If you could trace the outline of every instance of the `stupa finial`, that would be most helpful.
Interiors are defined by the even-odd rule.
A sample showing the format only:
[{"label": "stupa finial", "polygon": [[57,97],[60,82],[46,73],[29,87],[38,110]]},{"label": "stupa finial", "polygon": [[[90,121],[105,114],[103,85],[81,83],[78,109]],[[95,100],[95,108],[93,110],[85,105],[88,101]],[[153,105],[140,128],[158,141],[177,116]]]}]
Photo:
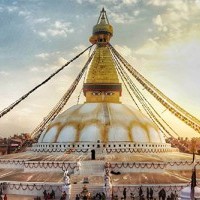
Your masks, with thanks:
[{"label": "stupa finial", "polygon": [[104,7],[103,7],[100,13],[100,15],[98,19],[97,24],[103,24],[101,23],[105,24],[109,24],[109,21],[105,10]]},{"label": "stupa finial", "polygon": [[99,19],[98,17],[97,23],[93,28],[93,34],[90,38],[90,42],[93,44],[97,44],[96,43],[100,45],[104,45],[108,43],[110,39],[113,35],[113,28],[109,23],[109,21],[105,10],[104,8],[104,6],[100,12]]}]

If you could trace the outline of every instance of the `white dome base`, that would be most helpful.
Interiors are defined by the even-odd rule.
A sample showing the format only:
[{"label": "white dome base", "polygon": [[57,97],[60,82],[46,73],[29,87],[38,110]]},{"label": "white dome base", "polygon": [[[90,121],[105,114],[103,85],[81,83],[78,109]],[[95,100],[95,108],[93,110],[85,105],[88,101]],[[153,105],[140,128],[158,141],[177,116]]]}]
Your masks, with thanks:
[{"label": "white dome base", "polygon": [[165,144],[165,140],[163,134],[159,130],[157,126],[148,118],[140,112],[130,106],[124,105],[120,103],[84,103],[86,104],[77,105],[73,106],[58,116],[47,128],[41,135],[37,143],[64,143],[91,142],[101,141],[102,143],[117,142],[147,143],[152,143]]}]

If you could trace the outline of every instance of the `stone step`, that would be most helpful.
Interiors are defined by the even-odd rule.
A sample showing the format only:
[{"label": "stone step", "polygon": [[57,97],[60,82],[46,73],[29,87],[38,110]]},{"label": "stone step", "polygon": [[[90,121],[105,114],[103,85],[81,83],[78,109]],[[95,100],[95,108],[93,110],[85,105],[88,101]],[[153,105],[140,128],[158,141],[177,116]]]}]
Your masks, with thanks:
[{"label": "stone step", "polygon": [[83,169],[81,170],[80,171],[80,175],[90,175],[103,176],[104,175],[104,171],[100,170],[93,170]]},{"label": "stone step", "polygon": [[81,162],[80,174],[85,175],[89,174],[92,175],[103,175],[104,173],[104,162],[100,161],[95,162],[93,161],[89,161],[85,162]]}]

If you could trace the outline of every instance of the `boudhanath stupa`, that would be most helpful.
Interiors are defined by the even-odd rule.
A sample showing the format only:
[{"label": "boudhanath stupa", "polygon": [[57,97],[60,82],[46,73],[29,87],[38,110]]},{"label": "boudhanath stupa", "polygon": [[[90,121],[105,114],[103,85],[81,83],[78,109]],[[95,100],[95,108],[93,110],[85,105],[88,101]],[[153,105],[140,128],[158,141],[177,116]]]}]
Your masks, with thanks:
[{"label": "boudhanath stupa", "polygon": [[[24,152],[0,156],[0,181],[4,192],[8,194],[17,194],[34,196],[43,196],[43,191],[51,192],[53,188],[57,197],[60,197],[61,193],[65,190],[68,199],[75,199],[75,196],[84,192],[84,188],[91,196],[97,193],[105,193],[106,199],[110,199],[114,196],[123,197],[123,192],[126,187],[126,197],[131,197],[131,193],[138,197],[139,188],[141,188],[146,197],[147,188],[151,188],[155,197],[157,197],[160,190],[164,188],[168,196],[171,192],[179,194],[182,189],[190,184],[192,164],[192,158],[191,154],[182,153],[176,148],[171,147],[171,144],[167,143],[163,134],[151,119],[143,114],[138,110],[131,106],[124,104],[120,99],[122,95],[122,85],[118,74],[110,47],[109,41],[113,35],[113,29],[108,20],[104,8],[100,14],[97,24],[93,28],[93,32],[90,42],[96,46],[96,48],[83,87],[83,91],[85,98],[85,102],[71,107],[57,116],[40,135],[37,143],[35,143]],[[197,178],[200,172],[198,170],[200,157],[196,156]]]}]

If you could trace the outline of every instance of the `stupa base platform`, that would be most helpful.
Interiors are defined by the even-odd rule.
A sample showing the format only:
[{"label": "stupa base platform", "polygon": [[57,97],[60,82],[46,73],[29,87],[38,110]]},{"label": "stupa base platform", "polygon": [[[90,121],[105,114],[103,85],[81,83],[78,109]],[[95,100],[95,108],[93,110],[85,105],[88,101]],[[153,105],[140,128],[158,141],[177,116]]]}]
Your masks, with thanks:
[{"label": "stupa base platform", "polygon": [[[60,198],[64,181],[63,175],[65,170],[69,172],[71,187],[71,199],[75,198],[76,194],[80,194],[83,188],[85,184],[91,195],[99,193],[105,192],[105,177],[106,169],[109,168],[113,195],[117,195],[121,198],[125,187],[127,192],[127,197],[131,197],[131,193],[138,197],[138,191],[141,186],[145,196],[146,194],[147,187],[153,190],[155,197],[157,197],[160,190],[164,188],[168,196],[171,192],[179,194],[180,190],[190,184],[191,170],[193,166],[192,161],[191,154],[179,153],[181,152],[174,152],[152,153],[120,153],[97,153],[94,161],[92,159],[90,153],[60,153],[56,154],[27,152],[15,154],[5,155],[0,157],[0,182],[3,186],[4,192],[8,194],[19,195],[25,195],[33,197],[42,196],[45,189],[49,193],[54,190],[57,198]],[[197,177],[200,177],[200,157],[196,155],[197,171]],[[88,183],[84,181],[88,179]]]}]

